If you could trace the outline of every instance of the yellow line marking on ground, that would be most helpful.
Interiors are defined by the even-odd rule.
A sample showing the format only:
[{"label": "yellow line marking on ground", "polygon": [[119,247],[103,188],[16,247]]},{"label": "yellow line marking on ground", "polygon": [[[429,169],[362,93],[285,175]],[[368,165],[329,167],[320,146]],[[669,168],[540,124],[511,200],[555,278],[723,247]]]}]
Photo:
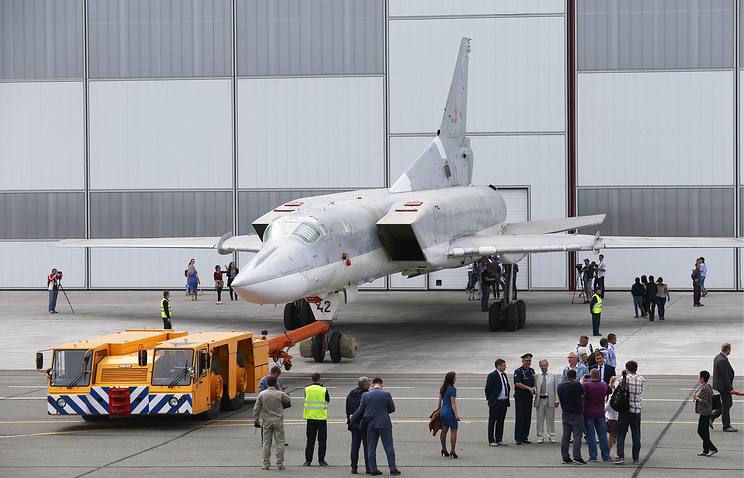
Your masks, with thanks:
[{"label": "yellow line marking on ground", "polygon": [[[25,437],[59,435],[98,432],[103,432],[127,430],[150,430],[156,428],[189,428],[212,427],[220,427],[253,426],[253,420],[242,420],[234,419],[232,420],[223,420],[208,424],[199,426],[191,425],[170,425],[159,427],[131,427],[75,430],[67,431],[45,432],[11,435],[0,435],[0,439]],[[60,421],[48,421],[1,422],[7,424],[60,423]],[[303,425],[306,421],[303,419],[290,419],[283,423],[290,425]],[[393,423],[428,423],[428,420],[393,420]],[[673,425],[693,425],[699,423],[696,421],[675,421]],[[667,424],[669,421],[643,421],[644,424]],[[346,424],[346,421],[336,420],[329,420],[328,424]],[[462,421],[462,423],[487,423],[487,420],[474,420],[472,421]],[[743,423],[732,422],[732,425],[744,425]],[[505,423],[514,423],[514,420],[506,420]],[[68,420],[61,423],[69,423],[73,421]],[[226,422],[245,422],[243,423],[224,423]],[[85,422],[75,422],[82,424]]]}]

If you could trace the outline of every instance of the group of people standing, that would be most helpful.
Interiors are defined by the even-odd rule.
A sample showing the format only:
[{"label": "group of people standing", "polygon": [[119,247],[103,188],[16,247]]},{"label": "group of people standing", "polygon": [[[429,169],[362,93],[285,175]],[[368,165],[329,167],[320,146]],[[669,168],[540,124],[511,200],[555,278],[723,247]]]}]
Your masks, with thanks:
[{"label": "group of people standing", "polygon": [[704,257],[699,257],[696,261],[694,268],[692,270],[691,277],[693,284],[693,306],[697,307],[704,306],[700,301],[701,297],[707,296],[707,291],[705,288],[705,281],[707,274],[707,267]]},{"label": "group of people standing", "polygon": [[633,302],[635,314],[635,318],[643,318],[648,317],[648,321],[654,321],[655,312],[658,308],[658,314],[659,320],[665,320],[665,306],[670,297],[668,286],[664,282],[662,277],[658,277],[655,281],[653,275],[648,276],[635,277],[635,282],[631,288],[631,294],[633,298]]},{"label": "group of people standing", "polygon": [[[376,452],[378,441],[382,441],[391,475],[401,475],[396,465],[390,414],[395,412],[395,405],[390,393],[383,390],[384,384],[382,378],[376,377],[371,380],[364,376],[359,378],[356,388],[350,391],[346,399],[347,428],[352,433],[350,458],[352,475],[358,473],[360,447],[362,447],[366,473],[375,476],[383,474],[377,467]],[[276,462],[278,469],[284,469],[284,452],[285,438],[283,424],[284,410],[292,399],[284,392],[279,376],[282,370],[275,366],[261,381],[254,411],[254,425],[258,428],[262,428],[263,448],[263,462],[262,469],[267,470],[272,466],[270,461],[272,440],[276,447]],[[327,409],[331,396],[321,382],[321,375],[316,372],[311,375],[312,383],[305,388],[305,396],[303,417],[306,421],[306,441],[304,466],[308,467],[312,465],[316,442],[318,453],[318,465],[329,466],[325,460],[327,440]]]},{"label": "group of people standing", "polygon": [[[229,289],[230,300],[239,300],[231,285],[239,271],[234,262],[230,262],[229,266],[225,266],[224,272],[219,264],[215,266],[215,271],[213,275],[215,292],[217,290],[217,305],[222,304],[221,295],[225,286],[223,276],[227,273],[227,286]],[[184,272],[187,279],[186,288],[186,295],[191,297],[191,301],[198,300],[198,289],[201,283],[198,272],[195,267],[195,259],[191,259],[187,268]]]},{"label": "group of people standing", "polygon": [[[495,370],[488,375],[484,391],[489,409],[487,440],[491,447],[509,446],[504,440],[505,419],[513,395],[515,414],[514,437],[517,445],[529,445],[532,410],[536,412],[537,443],[556,443],[555,412],[560,406],[562,430],[560,451],[562,463],[587,464],[582,455],[582,444],[586,440],[589,462],[612,461],[618,465],[626,464],[626,440],[630,431],[632,464],[640,464],[641,436],[641,399],[646,381],[638,372],[638,362],[631,360],[626,362],[621,373],[616,369],[615,334],[609,334],[595,350],[583,335],[574,350],[568,353],[568,363],[559,374],[550,372],[548,359],[540,359],[538,373],[531,366],[533,354],[521,355],[522,365],[514,371],[510,380],[506,372],[507,361],[499,357],[495,362]],[[383,389],[384,384],[381,378],[370,379],[363,376],[358,379],[357,386],[347,394],[345,406],[348,429],[351,433],[350,450],[351,474],[362,473],[358,453],[362,451],[365,472],[374,476],[381,475],[376,459],[377,441],[382,441],[391,476],[402,474],[397,466],[390,415],[396,408],[391,394]],[[713,386],[708,384],[711,374],[705,370],[699,373],[700,386],[693,395],[696,413],[700,415],[698,433],[703,441],[701,456],[711,456],[719,451],[711,442],[709,430],[713,428],[713,389],[721,394],[723,431],[736,432],[729,421],[732,396],[740,393],[733,390],[734,371],[728,360],[732,345],[724,343],[714,361]],[[283,424],[284,410],[292,403],[280,380],[281,368],[274,367],[261,381],[254,411],[255,427],[262,427],[263,449],[263,470],[269,470],[272,442],[276,445],[276,466],[283,470],[285,439]],[[306,424],[305,466],[312,466],[316,444],[318,464],[326,467],[327,423],[330,394],[321,382],[321,374],[313,373],[311,384],[306,387],[303,414]],[[457,405],[456,372],[446,373],[438,394],[441,452],[442,457],[458,458],[456,448],[460,418]],[[627,409],[616,410],[609,404],[613,392],[621,387],[627,390]]]},{"label": "group of people standing", "polygon": [[592,291],[598,291],[601,298],[604,298],[605,286],[605,279],[607,266],[604,260],[604,255],[600,254],[598,257],[600,262],[591,261],[587,258],[584,259],[584,266],[577,265],[577,271],[580,275],[583,283],[584,303],[589,303],[592,295]]}]

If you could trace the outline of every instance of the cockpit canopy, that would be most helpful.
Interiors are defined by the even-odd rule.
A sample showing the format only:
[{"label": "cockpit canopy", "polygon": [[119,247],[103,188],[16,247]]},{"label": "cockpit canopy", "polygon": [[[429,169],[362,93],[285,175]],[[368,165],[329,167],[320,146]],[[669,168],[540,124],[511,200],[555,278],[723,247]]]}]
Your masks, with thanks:
[{"label": "cockpit canopy", "polygon": [[278,237],[287,236],[297,237],[302,241],[309,244],[313,244],[319,240],[322,235],[321,230],[314,225],[308,222],[281,221],[274,221],[266,229],[263,236],[263,242],[266,243]]}]

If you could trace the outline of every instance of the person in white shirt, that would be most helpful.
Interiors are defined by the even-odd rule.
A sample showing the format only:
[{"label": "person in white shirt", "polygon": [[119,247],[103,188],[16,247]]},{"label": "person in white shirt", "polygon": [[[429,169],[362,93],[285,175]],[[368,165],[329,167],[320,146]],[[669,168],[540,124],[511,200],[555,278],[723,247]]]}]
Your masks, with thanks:
[{"label": "person in white shirt", "polygon": [[596,270],[597,276],[597,282],[595,286],[596,289],[601,289],[600,297],[604,299],[605,285],[604,281],[606,272],[606,264],[604,260],[604,255],[600,254],[599,257],[599,263]]}]

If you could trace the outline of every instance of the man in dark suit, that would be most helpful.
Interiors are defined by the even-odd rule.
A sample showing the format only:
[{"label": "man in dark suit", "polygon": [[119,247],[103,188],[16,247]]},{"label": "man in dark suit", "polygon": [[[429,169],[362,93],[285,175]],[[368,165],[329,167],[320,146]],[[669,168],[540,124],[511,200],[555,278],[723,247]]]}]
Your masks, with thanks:
[{"label": "man in dark suit", "polygon": [[729,361],[728,357],[731,352],[731,343],[724,343],[721,347],[721,353],[714,358],[713,371],[713,389],[720,392],[722,414],[721,415],[722,419],[723,431],[728,432],[736,432],[739,430],[731,426],[730,417],[730,409],[732,405],[732,394],[734,394],[733,384],[734,376],[734,371]]},{"label": "man in dark suit", "polygon": [[510,405],[509,400],[510,389],[507,377],[505,373],[506,367],[506,361],[500,358],[495,361],[495,370],[489,374],[487,380],[485,388],[485,394],[489,408],[488,439],[490,446],[507,446],[503,439],[504,422],[507,410]]},{"label": "man in dark suit", "polygon": [[[598,369],[600,372],[600,380],[608,384],[609,385],[610,381],[615,375],[616,372],[614,367],[604,362],[604,355],[602,351],[598,350],[594,353],[596,364],[592,365],[591,369]],[[607,396],[611,394],[611,390],[608,386]]]},{"label": "man in dark suit", "polygon": [[395,412],[395,406],[391,394],[383,389],[383,380],[376,376],[372,381],[372,389],[363,394],[359,408],[349,418],[352,422],[361,419],[361,427],[367,426],[367,450],[368,464],[372,475],[382,475],[382,472],[378,470],[376,460],[376,451],[378,439],[381,439],[386,454],[391,475],[398,475],[402,473],[397,469],[395,461],[395,452],[393,444],[392,425],[389,414]]}]

